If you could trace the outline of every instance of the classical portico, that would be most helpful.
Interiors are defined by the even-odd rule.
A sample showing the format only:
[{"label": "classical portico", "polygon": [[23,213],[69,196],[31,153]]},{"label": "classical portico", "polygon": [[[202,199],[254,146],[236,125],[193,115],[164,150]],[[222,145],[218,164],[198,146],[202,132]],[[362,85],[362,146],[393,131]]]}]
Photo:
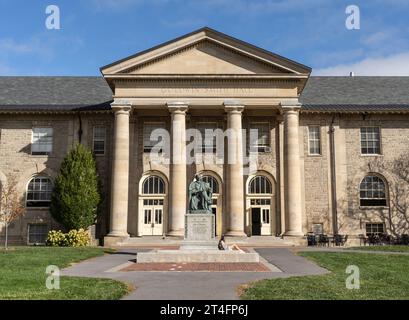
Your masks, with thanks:
[{"label": "classical portico", "polygon": [[[220,232],[233,236],[251,236],[258,220],[253,217],[257,213],[268,234],[298,237],[303,235],[302,173],[301,169],[299,127],[299,98],[311,70],[307,67],[210,29],[204,28],[180,38],[101,68],[102,73],[114,93],[114,101],[111,106],[115,116],[113,144],[114,155],[112,163],[110,225],[106,243],[114,243],[129,236],[142,235],[140,224],[153,225],[159,221],[164,224],[163,234],[170,236],[182,236],[184,231],[184,215],[187,209],[187,186],[196,172],[207,172],[217,183],[223,198],[214,206]],[[230,134],[224,149],[224,163],[187,163],[186,158],[186,130],[200,126],[217,127]],[[169,190],[163,190],[168,203],[163,218],[142,211],[142,202],[135,198],[141,193],[140,180],[151,172],[158,172]],[[146,159],[145,155],[147,148],[139,146],[146,127],[156,124],[168,128],[170,139],[168,163],[157,165]],[[264,145],[255,151],[258,156],[253,166],[248,165],[249,154],[254,155],[254,151],[247,148],[248,136],[241,133],[258,125],[266,127],[269,144]],[[261,184],[251,188],[250,180]],[[282,189],[280,180],[284,182],[283,194],[276,191]],[[256,193],[261,193],[263,200],[258,201]],[[281,120],[285,129],[280,133]],[[251,178],[264,176],[265,180]],[[137,206],[131,205],[133,201],[139,202]],[[133,177],[130,172],[138,172]]]}]

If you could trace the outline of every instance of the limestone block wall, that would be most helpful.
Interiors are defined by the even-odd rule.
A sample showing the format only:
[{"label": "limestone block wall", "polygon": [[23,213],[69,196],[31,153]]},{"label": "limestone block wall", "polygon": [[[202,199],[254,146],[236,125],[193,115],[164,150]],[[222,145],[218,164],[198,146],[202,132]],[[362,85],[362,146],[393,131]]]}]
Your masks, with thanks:
[{"label": "limestone block wall", "polygon": [[[345,152],[347,155],[346,172],[347,170],[346,185],[343,189],[339,190],[340,203],[342,204],[342,213],[340,227],[347,233],[365,233],[365,222],[376,222],[385,223],[386,228],[391,232],[391,227],[389,217],[393,217],[394,205],[395,200],[393,192],[396,185],[396,177],[393,175],[392,168],[393,163],[401,156],[409,153],[409,116],[405,115],[367,115],[364,117],[360,115],[350,116],[342,116],[339,122],[340,130],[345,130]],[[367,207],[361,207],[359,201],[359,185],[362,180],[367,174],[373,174],[382,176],[387,184],[387,188],[389,192],[388,200],[388,206],[383,208]],[[360,144],[360,126],[379,126],[381,134],[381,154],[377,156],[373,155],[361,155]],[[393,224],[402,224],[404,221],[395,222]],[[405,201],[402,196],[399,196],[400,201]]]},{"label": "limestone block wall", "polygon": [[[53,180],[58,173],[62,160],[71,146],[79,140],[78,131],[80,127],[80,122],[77,115],[67,114],[29,114],[11,115],[1,114],[0,119],[0,181],[3,186],[9,174],[15,175],[18,181],[17,190],[25,200],[27,184],[34,175],[47,175]],[[101,179],[104,194],[109,194],[110,158],[111,117],[108,113],[98,115],[82,115],[81,127],[82,131],[82,142],[92,148],[92,129],[94,125],[103,125],[107,127],[106,155],[96,157],[98,169]],[[28,224],[47,224],[49,229],[60,229],[60,225],[52,219],[48,209],[44,208],[28,208],[25,215],[12,224],[9,229],[11,243],[27,243],[28,229]],[[53,127],[53,149],[50,155],[31,155],[32,127]],[[97,235],[105,233],[105,217],[109,214],[104,204],[103,216],[98,220]],[[4,237],[4,227],[0,225],[0,237]]]},{"label": "limestone block wall", "polygon": [[[323,229],[327,234],[332,232],[331,218],[330,185],[330,173],[329,140],[329,121],[328,117],[315,115],[311,116],[302,115],[300,119],[300,131],[302,144],[301,149],[300,156],[303,167],[303,181],[304,215],[303,228],[305,232],[312,231],[312,224],[323,224]],[[321,155],[309,155],[309,126],[320,126],[321,140]]]}]

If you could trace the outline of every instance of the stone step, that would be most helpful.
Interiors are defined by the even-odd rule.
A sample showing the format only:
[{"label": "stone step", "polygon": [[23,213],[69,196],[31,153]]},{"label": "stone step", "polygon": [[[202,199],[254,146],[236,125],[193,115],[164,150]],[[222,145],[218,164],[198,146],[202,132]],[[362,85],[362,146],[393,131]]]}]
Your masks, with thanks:
[{"label": "stone step", "polygon": [[235,251],[205,250],[154,250],[149,252],[141,252],[137,254],[137,263],[247,263],[254,262],[258,263],[260,261],[259,254],[255,252],[243,253]]}]

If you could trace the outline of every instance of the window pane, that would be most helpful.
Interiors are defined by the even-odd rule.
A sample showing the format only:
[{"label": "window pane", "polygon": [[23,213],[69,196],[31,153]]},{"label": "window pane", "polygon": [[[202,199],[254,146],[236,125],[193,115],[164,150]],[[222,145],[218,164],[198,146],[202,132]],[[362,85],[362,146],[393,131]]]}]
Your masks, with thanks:
[{"label": "window pane", "polygon": [[52,183],[50,179],[45,177],[34,177],[29,183],[27,189],[27,200],[26,207],[48,207],[51,200],[52,188]]},{"label": "window pane", "polygon": [[364,154],[380,154],[380,131],[379,127],[363,127],[360,129],[361,135],[361,153]]},{"label": "window pane", "polygon": [[320,127],[318,126],[310,126],[309,128],[308,126],[309,140],[309,154],[313,155],[317,155],[321,154],[321,150],[320,131]]},{"label": "window pane", "polygon": [[46,224],[29,224],[28,229],[29,235],[28,233],[29,243],[35,244],[33,243],[45,243],[47,237],[48,229],[48,228]]},{"label": "window pane", "polygon": [[376,176],[366,176],[362,181],[360,185],[360,191],[359,189],[360,197],[360,206],[387,206],[386,195],[386,187],[384,181],[380,178]]},{"label": "window pane", "polygon": [[144,195],[145,194],[164,194],[165,192],[164,182],[160,177],[156,176],[151,176],[147,178],[146,178],[144,182],[143,183],[143,187],[142,187]]},{"label": "window pane", "polygon": [[266,147],[270,147],[270,128],[268,123],[254,123],[250,124],[250,151],[255,152],[263,152],[267,151]]},{"label": "window pane", "polygon": [[250,181],[249,186],[249,193],[254,194],[268,194],[272,193],[272,188],[271,183],[266,177],[262,176],[256,176]]},{"label": "window pane", "polygon": [[164,123],[144,123],[143,128],[143,140],[144,152],[150,152],[153,147],[159,145],[157,146],[161,146],[161,143],[164,141],[159,138],[157,139],[152,136],[153,131],[157,129],[164,129],[165,127]]},{"label": "window pane", "polygon": [[105,152],[105,147],[106,131],[105,127],[94,127],[93,146],[94,155],[95,154],[104,154]]},{"label": "window pane", "polygon": [[32,154],[47,154],[51,152],[52,151],[53,133],[53,128],[33,128],[32,131],[32,143],[31,148]]}]

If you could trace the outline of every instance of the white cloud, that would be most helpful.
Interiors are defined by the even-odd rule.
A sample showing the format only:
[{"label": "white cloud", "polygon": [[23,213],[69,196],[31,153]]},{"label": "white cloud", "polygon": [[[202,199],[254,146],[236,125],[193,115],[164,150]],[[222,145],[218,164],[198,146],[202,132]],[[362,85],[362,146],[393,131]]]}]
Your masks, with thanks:
[{"label": "white cloud", "polygon": [[4,39],[0,39],[0,51],[5,52],[3,51],[14,53],[19,53],[17,54],[24,53],[31,53],[34,49],[32,45],[25,43],[17,43],[14,39],[8,38],[2,38]]},{"label": "white cloud", "polygon": [[313,70],[313,75],[341,76],[347,76],[351,71],[357,76],[409,76],[409,52],[405,52],[398,54],[392,55],[385,57],[371,58],[367,58],[358,62],[346,64],[341,64],[325,68]]}]

